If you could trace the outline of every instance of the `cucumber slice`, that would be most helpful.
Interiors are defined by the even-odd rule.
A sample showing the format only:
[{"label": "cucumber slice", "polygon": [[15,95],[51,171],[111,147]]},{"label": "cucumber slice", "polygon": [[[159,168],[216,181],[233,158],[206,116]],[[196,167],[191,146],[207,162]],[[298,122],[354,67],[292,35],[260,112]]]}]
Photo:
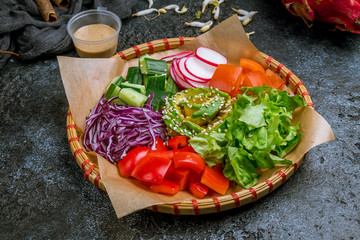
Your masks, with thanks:
[{"label": "cucumber slice", "polygon": [[125,80],[122,76],[118,76],[112,79],[112,80],[106,88],[105,91],[106,93],[111,85],[112,84],[113,84],[120,87],[120,84],[123,82],[125,82]]},{"label": "cucumber slice", "polygon": [[149,76],[148,78],[147,89],[155,89],[164,90],[165,86],[166,79],[166,75],[157,75],[155,76]]},{"label": "cucumber slice", "polygon": [[147,70],[147,74],[152,75],[161,75],[163,74],[167,75],[168,69],[166,61],[153,59],[148,58],[150,59],[145,59],[145,63]]},{"label": "cucumber slice", "polygon": [[147,70],[145,63],[145,59],[147,59],[151,57],[147,54],[144,55],[140,56],[139,59],[139,67],[142,74],[146,74]]},{"label": "cucumber slice", "polygon": [[148,88],[146,94],[148,97],[154,90],[154,96],[153,100],[151,104],[152,107],[153,105],[154,110],[157,111],[161,109],[161,107],[165,105],[165,99],[170,95],[163,90],[155,89]]},{"label": "cucumber slice", "polygon": [[169,77],[167,79],[165,86],[165,92],[170,94],[172,95],[176,94],[179,90],[177,85],[172,78],[170,74]]},{"label": "cucumber slice", "polygon": [[139,67],[133,66],[135,67],[129,67],[128,70],[126,78],[126,81],[130,82],[128,83],[138,84],[142,84],[143,82],[143,78]]},{"label": "cucumber slice", "polygon": [[125,83],[122,83],[120,87],[123,88],[131,88],[140,93],[145,94],[146,92],[145,86],[144,85],[134,84],[127,82],[123,82]]},{"label": "cucumber slice", "polygon": [[123,88],[125,89],[121,89],[119,93],[119,98],[127,104],[130,105],[137,107],[143,107],[143,106],[147,99],[147,96],[138,92],[131,88]]},{"label": "cucumber slice", "polygon": [[120,87],[112,83],[111,83],[107,91],[106,90],[105,98],[108,99],[109,99],[115,96],[119,96],[118,95],[121,89]]}]

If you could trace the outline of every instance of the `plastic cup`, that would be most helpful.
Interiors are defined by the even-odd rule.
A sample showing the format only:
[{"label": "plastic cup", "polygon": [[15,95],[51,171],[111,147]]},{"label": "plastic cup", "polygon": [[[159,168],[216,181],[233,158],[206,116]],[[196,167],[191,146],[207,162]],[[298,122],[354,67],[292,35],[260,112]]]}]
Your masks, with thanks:
[{"label": "plastic cup", "polygon": [[72,39],[79,56],[85,58],[107,58],[112,56],[115,54],[117,47],[119,33],[122,24],[120,18],[115,14],[104,9],[95,9],[81,12],[73,16],[69,21],[67,25],[67,30]]}]

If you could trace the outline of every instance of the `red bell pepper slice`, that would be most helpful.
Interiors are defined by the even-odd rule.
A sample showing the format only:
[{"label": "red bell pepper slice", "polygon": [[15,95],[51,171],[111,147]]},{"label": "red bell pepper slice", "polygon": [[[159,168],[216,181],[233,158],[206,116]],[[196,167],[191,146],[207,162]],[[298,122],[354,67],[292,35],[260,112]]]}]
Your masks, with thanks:
[{"label": "red bell pepper slice", "polygon": [[151,158],[155,160],[157,159],[161,159],[163,158],[171,160],[174,158],[174,151],[172,150],[165,150],[167,151],[159,150],[155,150],[153,151],[149,151],[148,154]]},{"label": "red bell pepper slice", "polygon": [[176,149],[180,148],[185,147],[188,145],[188,140],[189,138],[185,136],[176,136],[172,138],[167,142],[168,147],[172,149]]},{"label": "red bell pepper slice", "polygon": [[199,155],[195,153],[191,152],[175,152],[174,155],[174,164],[175,168],[188,168],[195,171],[195,172],[200,173],[204,170],[205,164],[206,164],[204,159]]},{"label": "red bell pepper slice", "polygon": [[201,181],[202,174],[200,172],[200,174],[194,171],[191,171],[190,174],[189,179],[189,183],[200,183]]},{"label": "red bell pepper slice", "polygon": [[169,169],[165,177],[165,179],[171,180],[172,181],[180,185],[180,190],[185,190],[188,188],[189,180],[190,175],[191,171],[190,169],[182,168],[176,168],[172,165]]},{"label": "red bell pepper slice", "polygon": [[205,197],[208,193],[209,192],[209,188],[206,186],[200,183],[190,183],[189,186],[189,192],[194,196],[197,198],[201,199]]},{"label": "red bell pepper slice", "polygon": [[152,192],[159,193],[169,194],[171,195],[175,194],[180,191],[180,185],[174,182],[168,180],[164,180],[159,184],[151,184],[150,188]]},{"label": "red bell pepper slice", "polygon": [[182,148],[179,148],[173,151],[178,152],[191,152],[195,153],[195,151],[193,147],[189,145]]},{"label": "red bell pepper slice", "polygon": [[224,176],[222,172],[216,170],[206,165],[201,178],[201,183],[207,186],[215,191],[220,194],[225,195],[226,192],[229,187],[229,179]]},{"label": "red bell pepper slice", "polygon": [[118,166],[119,170],[121,176],[125,177],[129,177],[131,174],[131,173],[140,160],[142,160],[147,154],[150,150],[150,147],[137,147],[128,152],[123,158],[123,159],[118,162]]},{"label": "red bell pepper slice", "polygon": [[[152,156],[151,156],[149,152],[142,160],[138,162],[131,174],[131,176],[143,182],[158,183],[158,184],[162,182],[169,168],[172,163],[172,160],[168,158],[160,158]],[[157,151],[160,152],[162,151]]]},{"label": "red bell pepper slice", "polygon": [[161,138],[157,137],[155,138],[156,144],[155,146],[156,150],[163,151],[167,151],[168,149],[165,144],[163,140]]}]

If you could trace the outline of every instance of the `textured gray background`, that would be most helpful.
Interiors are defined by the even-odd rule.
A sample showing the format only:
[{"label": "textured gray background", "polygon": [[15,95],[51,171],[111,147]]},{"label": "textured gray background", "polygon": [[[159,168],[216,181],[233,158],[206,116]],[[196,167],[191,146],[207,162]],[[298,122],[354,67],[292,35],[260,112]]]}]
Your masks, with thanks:
[{"label": "textured gray background", "polygon": [[[13,56],[0,73],[0,155],[0,239],[7,239],[209,239],[360,239],[360,208],[359,166],[360,145],[359,128],[360,110],[360,36],[338,31],[330,31],[328,25],[317,23],[310,29],[300,20],[290,15],[284,8],[280,0],[228,0],[222,6],[221,21],[234,14],[230,7],[260,11],[244,30],[257,32],[250,39],[259,50],[273,57],[290,69],[301,79],[310,93],[316,109],[331,125],[336,137],[335,141],[321,145],[311,150],[298,170],[285,184],[257,202],[229,211],[210,215],[196,216],[174,216],[143,210],[120,219],[117,219],[107,195],[85,180],[69,149],[65,130],[68,105],[60,76],[56,57],[35,60],[30,62],[20,62]],[[193,20],[195,11],[200,9],[201,1],[178,1],[188,7],[190,12],[180,16],[171,11],[153,21],[147,21],[143,18],[130,18],[123,21],[118,50],[122,50],[152,40],[182,36],[194,37],[199,35],[198,29],[186,27],[183,22]],[[147,8],[147,1],[139,1],[135,11]],[[174,2],[155,0],[155,7],[161,7]],[[63,55],[76,56],[74,51]],[[208,20],[211,15],[206,15],[201,19]]]}]

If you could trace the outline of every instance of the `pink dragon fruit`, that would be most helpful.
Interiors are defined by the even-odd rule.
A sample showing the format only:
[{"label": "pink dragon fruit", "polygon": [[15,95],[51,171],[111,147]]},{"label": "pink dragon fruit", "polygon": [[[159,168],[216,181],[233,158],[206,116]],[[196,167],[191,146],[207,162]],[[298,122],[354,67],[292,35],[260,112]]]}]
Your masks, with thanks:
[{"label": "pink dragon fruit", "polygon": [[301,17],[306,24],[310,27],[315,20],[323,22],[335,24],[335,28],[339,29],[343,31],[348,31],[353,33],[360,34],[360,4],[359,0],[282,0],[284,5],[290,13],[297,17]]}]

